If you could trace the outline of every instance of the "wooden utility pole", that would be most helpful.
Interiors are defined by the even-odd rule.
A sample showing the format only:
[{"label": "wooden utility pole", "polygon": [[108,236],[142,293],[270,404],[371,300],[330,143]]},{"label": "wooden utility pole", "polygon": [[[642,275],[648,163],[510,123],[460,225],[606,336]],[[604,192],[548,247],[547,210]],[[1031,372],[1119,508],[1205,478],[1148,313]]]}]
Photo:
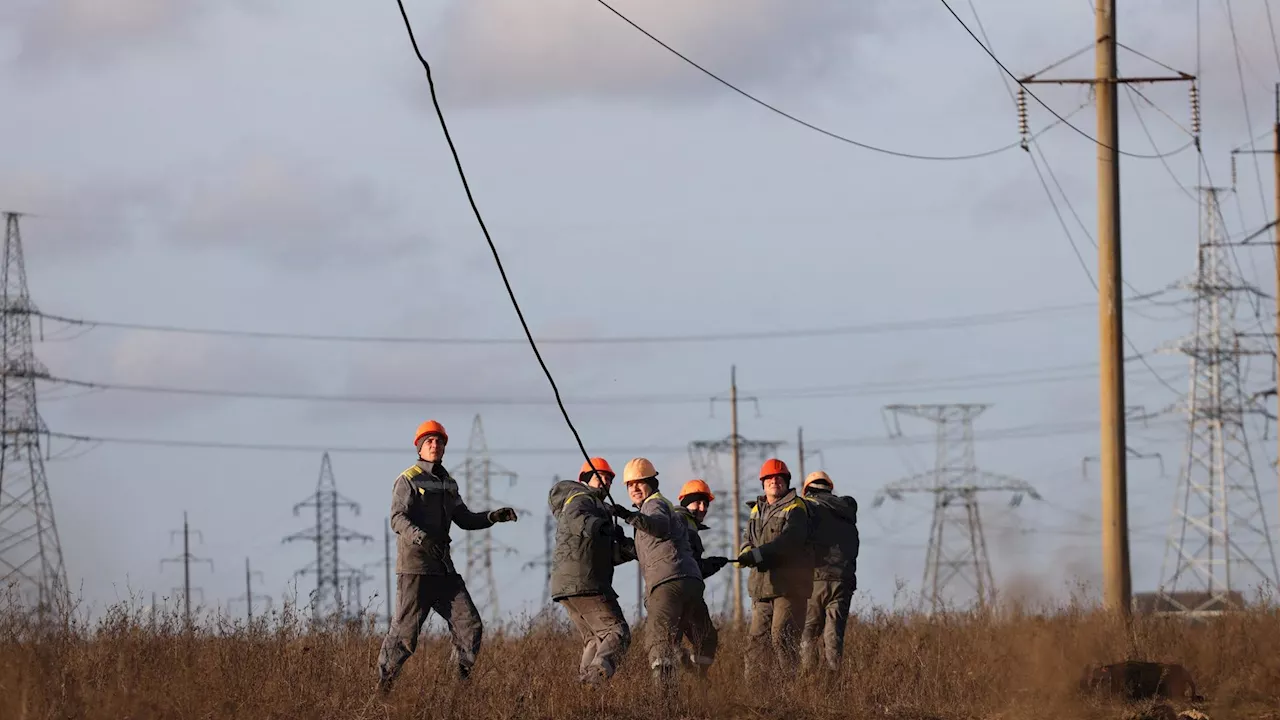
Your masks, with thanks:
[{"label": "wooden utility pole", "polygon": [[1128,618],[1133,611],[1128,534],[1123,343],[1125,338],[1123,329],[1119,149],[1117,93],[1122,84],[1195,81],[1195,76],[1178,70],[1167,76],[1118,77],[1117,54],[1116,0],[1095,0],[1095,75],[1091,78],[1063,79],[1038,77],[1039,72],[1020,79],[1020,84],[1090,84],[1095,90],[1097,116],[1098,204],[1098,273],[1100,380],[1100,452],[1104,594],[1107,608]]},{"label": "wooden utility pole", "polygon": [[[732,476],[733,522],[733,553],[739,553],[742,547],[741,528],[741,510],[742,504],[740,482],[740,452],[737,403],[736,366],[731,365],[731,387],[730,392],[731,414]],[[732,567],[733,577],[733,607],[732,616],[735,627],[741,627],[743,620],[743,613],[741,591],[741,567],[735,562]]]},{"label": "wooden utility pole", "polygon": [[803,439],[803,430],[802,426],[798,428],[797,436],[798,456],[798,472],[802,482],[805,477],[805,455]]},{"label": "wooden utility pole", "polygon": [[1120,190],[1118,134],[1115,0],[1096,0],[1096,83],[1098,175],[1098,279],[1099,285],[1102,518],[1104,593],[1106,604],[1113,611],[1127,616],[1131,610],[1131,581],[1127,518],[1127,497],[1123,339]]}]

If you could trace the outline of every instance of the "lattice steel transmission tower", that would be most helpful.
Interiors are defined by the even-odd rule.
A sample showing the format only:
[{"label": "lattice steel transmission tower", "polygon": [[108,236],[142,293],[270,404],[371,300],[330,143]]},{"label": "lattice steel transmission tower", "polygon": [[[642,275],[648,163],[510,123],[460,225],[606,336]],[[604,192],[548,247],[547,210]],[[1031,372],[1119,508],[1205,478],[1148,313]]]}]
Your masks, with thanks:
[{"label": "lattice steel transmission tower", "polygon": [[1274,586],[1280,575],[1248,442],[1245,419],[1248,414],[1261,412],[1245,392],[1241,361],[1247,355],[1269,356],[1272,352],[1235,328],[1237,308],[1242,296],[1266,297],[1261,291],[1247,283],[1231,262],[1230,249],[1223,226],[1217,188],[1201,188],[1204,197],[1195,276],[1179,285],[1194,294],[1194,331],[1175,348],[1190,360],[1190,390],[1184,404],[1188,422],[1188,439],[1157,596],[1161,604],[1175,611],[1191,613],[1219,611],[1238,606],[1243,596],[1239,591],[1248,579]]},{"label": "lattice steel transmission tower", "polygon": [[1011,505],[1018,506],[1024,494],[1036,499],[1041,499],[1034,487],[1020,479],[980,470],[976,467],[973,432],[973,420],[990,406],[979,404],[948,404],[944,405],[890,405],[883,409],[895,419],[889,436],[901,437],[900,418],[905,415],[927,420],[935,424],[936,460],[934,470],[903,478],[887,485],[876,494],[872,507],[879,507],[887,497],[900,501],[905,493],[928,493],[934,496],[933,516],[923,580],[922,607],[928,605],[930,613],[939,611],[945,603],[947,587],[962,582],[974,593],[979,608],[986,608],[994,598],[995,585],[979,510],[979,494],[986,492],[1012,492]]},{"label": "lattice steel transmission tower", "polygon": [[[495,547],[507,554],[515,553],[514,549],[495,541],[490,530],[465,532],[466,567],[465,572],[466,582],[479,612],[486,621],[496,622],[500,615],[498,587],[494,576],[493,557]],[[509,487],[515,485],[517,474],[504,468],[490,458],[481,418],[478,413],[473,420],[466,457],[459,472],[465,485],[464,500],[471,511],[485,511],[491,509],[493,504],[492,486],[495,479],[507,478]]]},{"label": "lattice steel transmission tower", "polygon": [[314,542],[316,546],[316,560],[296,572],[294,576],[315,574],[317,585],[312,600],[314,617],[318,620],[332,611],[340,616],[344,614],[343,580],[364,573],[340,561],[338,543],[356,540],[371,542],[373,537],[341,527],[338,517],[340,508],[347,508],[359,515],[359,505],[338,493],[329,455],[326,451],[322,457],[321,469],[316,491],[308,499],[293,506],[296,517],[302,508],[314,508],[316,520],[314,529],[298,532],[284,538],[283,542],[302,541]]},{"label": "lattice steel transmission tower", "polygon": [[[725,471],[720,464],[721,455],[729,458],[732,469],[733,435],[719,440],[690,442],[688,448],[691,466],[696,476],[706,481],[717,499],[709,507],[705,522],[711,529],[704,534],[707,555],[720,555],[735,559],[738,550],[733,545],[732,470]],[[758,466],[771,457],[776,457],[779,446],[786,445],[781,441],[760,441],[747,439],[739,435],[737,441],[740,467],[745,460],[747,469],[740,471],[753,477],[752,461]],[[710,584],[716,586],[722,595],[720,611],[726,615],[731,614],[734,596],[732,567],[726,566]],[[746,515],[743,511],[739,531],[745,537]],[[754,497],[757,493],[743,492],[743,498]],[[793,485],[798,486],[798,480],[793,478]]]},{"label": "lattice steel transmission tower", "polygon": [[64,562],[42,455],[41,435],[47,435],[47,428],[37,409],[36,379],[48,377],[47,369],[35,358],[31,321],[36,309],[29,295],[18,213],[6,212],[0,295],[3,303],[3,329],[0,338],[4,367],[0,379],[0,593],[14,588],[19,605],[43,617],[69,600]]}]

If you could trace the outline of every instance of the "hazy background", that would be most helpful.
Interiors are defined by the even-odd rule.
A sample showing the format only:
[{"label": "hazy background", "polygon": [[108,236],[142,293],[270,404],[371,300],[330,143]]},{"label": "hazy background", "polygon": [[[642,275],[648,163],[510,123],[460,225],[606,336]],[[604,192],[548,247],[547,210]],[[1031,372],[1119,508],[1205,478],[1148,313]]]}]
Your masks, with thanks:
[{"label": "hazy background", "polygon": [[[1005,588],[1041,597],[1099,579],[1097,463],[1081,464],[1098,450],[1095,296],[1027,156],[1019,148],[972,162],[924,162],[866,152],[794,125],[708,79],[590,0],[408,2],[477,199],[535,334],[544,338],[784,331],[940,319],[936,326],[729,341],[541,346],[585,443],[619,468],[637,452],[650,456],[670,496],[691,473],[686,443],[728,435],[727,391],[732,363],[745,397],[740,423],[747,438],[787,441],[780,455],[795,467],[798,425],[820,466],[863,505],[858,605],[893,602],[897,581],[918,592],[928,534],[928,497],[871,508],[877,488],[934,462],[930,444],[891,445],[879,410],[884,403],[991,402],[977,433],[1023,427],[1023,437],[978,442],[978,464],[1032,482],[1046,498],[1011,510],[1002,494],[983,505],[995,575]],[[130,0],[16,0],[0,11],[0,207],[37,213],[23,222],[31,291],[43,311],[92,320],[310,333],[515,338],[522,332],[459,183],[394,2]],[[83,391],[44,383],[42,413],[53,431],[101,437],[302,445],[303,449],[266,451],[55,441],[48,471],[70,581],[91,607],[180,585],[182,568],[157,562],[182,550],[170,537],[185,512],[204,538],[192,551],[216,564],[191,570],[209,605],[242,594],[246,555],[277,602],[315,547],[280,541],[309,522],[291,510],[315,488],[322,447],[330,447],[339,488],[364,511],[341,521],[376,540],[341,550],[351,565],[380,561],[391,482],[413,460],[412,429],[427,416],[442,420],[452,435],[446,465],[463,461],[473,414],[481,412],[494,458],[520,476],[496,501],[532,511],[494,536],[518,551],[496,557],[504,612],[536,611],[542,585],[543,516],[552,475],[572,476],[582,461],[527,345],[341,344],[46,325],[37,352],[55,375],[87,381],[275,392],[451,397],[459,403],[336,403]],[[858,11],[837,0],[615,0],[615,7],[698,62],[790,113],[860,141],[918,154],[968,154],[1017,142],[1017,118],[997,67],[936,0],[865,3]],[[1279,59],[1263,1],[1232,3],[1240,69],[1225,4],[1204,2],[1200,26],[1204,151],[1214,184],[1231,184],[1229,151],[1270,130]],[[1194,270],[1197,217],[1197,156],[1190,150],[1162,161],[1123,159],[1125,276],[1139,292],[1157,290]],[[1030,73],[1093,43],[1093,13],[1079,0],[974,0],[996,52],[1016,74]],[[1164,458],[1130,462],[1134,589],[1155,589],[1185,433],[1174,416],[1131,428],[1131,446]],[[1197,71],[1195,5],[1190,0],[1122,2],[1121,41],[1178,70]],[[1141,87],[1156,108],[1121,93],[1123,147],[1152,154],[1141,119],[1162,152],[1185,145],[1191,120],[1186,83]],[[1095,232],[1095,145],[1059,126],[1039,144],[1087,232]],[[1271,219],[1270,157],[1242,156],[1225,212],[1234,235]],[[1132,303],[1125,322],[1134,345],[1147,352],[1190,331],[1184,308]],[[1136,361],[1129,366],[1129,403],[1157,412],[1178,397]],[[1256,425],[1254,451],[1269,517],[1275,519],[1274,445]],[[1089,99],[1083,87],[1038,85],[1035,93],[1064,115]],[[1151,354],[1149,363],[1179,392],[1188,385],[1185,359]],[[1270,252],[1240,251],[1245,274],[1270,289]],[[1056,200],[1092,273],[1097,253],[1060,197]],[[975,324],[964,315],[1039,309],[1015,322]],[[1137,75],[1167,72],[1122,49],[1121,70]],[[1093,74],[1089,52],[1053,71],[1063,77]],[[1032,99],[1029,123],[1039,129],[1055,119]],[[468,399],[532,398],[542,404],[482,405]],[[1084,132],[1095,132],[1091,105],[1071,118]],[[633,570],[624,569],[616,586],[633,603]],[[754,460],[744,467],[746,491],[756,493]],[[1267,362],[1257,361],[1257,388],[1271,381]],[[642,395],[648,402],[571,402]],[[917,437],[933,430],[919,422],[902,428]],[[365,594],[382,590],[377,568]]]}]

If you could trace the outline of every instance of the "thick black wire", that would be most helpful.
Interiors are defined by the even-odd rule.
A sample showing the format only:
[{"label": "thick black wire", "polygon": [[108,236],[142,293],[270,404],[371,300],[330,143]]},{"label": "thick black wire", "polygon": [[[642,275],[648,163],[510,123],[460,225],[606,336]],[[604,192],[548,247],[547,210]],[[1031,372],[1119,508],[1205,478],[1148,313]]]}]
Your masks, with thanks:
[{"label": "thick black wire", "polygon": [[1068,127],[1098,146],[1114,151],[1121,155],[1139,159],[1158,159],[1175,155],[1193,146],[1195,141],[1193,140],[1175,150],[1161,154],[1149,155],[1126,152],[1105,144],[1074,125],[1034,94],[1027,85],[1017,78],[994,53],[973,31],[955,11],[946,0],[940,0],[946,9],[978,45],[986,52],[1005,74],[1015,81],[1026,93]]},{"label": "thick black wire", "polygon": [[414,52],[425,72],[433,105],[441,128],[450,150],[459,176],[470,205],[488,244],[510,299],[533,352],[550,384],[558,406],[579,448],[587,462],[593,469],[598,471],[567,411],[553,377],[542,356],[532,335],[507,276],[495,244],[484,221],[466,177],[460,157],[447,126],[438,98],[430,65],[419,48],[413,29],[402,0],[396,0],[407,33]]},{"label": "thick black wire", "polygon": [[[762,100],[735,85],[692,59],[654,35],[603,0],[596,1],[632,27],[674,55],[706,75],[749,100],[795,123],[836,140],[867,150],[888,155],[910,159],[940,161],[972,160],[995,155],[1020,146],[1021,141],[1016,141],[1010,144],[987,151],[964,155],[944,156],[926,155],[893,150],[864,143],[825,129],[802,119]],[[1060,122],[1066,122],[1065,118],[1059,117]]]}]

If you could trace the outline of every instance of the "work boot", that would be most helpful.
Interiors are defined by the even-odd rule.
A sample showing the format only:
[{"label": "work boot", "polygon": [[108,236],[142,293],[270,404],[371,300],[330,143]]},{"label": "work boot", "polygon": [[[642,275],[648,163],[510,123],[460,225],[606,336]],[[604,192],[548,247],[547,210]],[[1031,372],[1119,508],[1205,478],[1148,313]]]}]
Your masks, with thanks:
[{"label": "work boot", "polygon": [[604,669],[598,666],[593,666],[581,675],[580,681],[585,685],[593,687],[597,687],[603,684],[607,678]]},{"label": "work boot", "polygon": [[659,661],[652,666],[652,673],[654,682],[660,692],[667,693],[674,689],[676,682],[676,678],[675,667],[670,663]]},{"label": "work boot", "polygon": [[391,677],[379,675],[376,691],[378,696],[385,697],[390,693],[393,684],[393,680]]}]

